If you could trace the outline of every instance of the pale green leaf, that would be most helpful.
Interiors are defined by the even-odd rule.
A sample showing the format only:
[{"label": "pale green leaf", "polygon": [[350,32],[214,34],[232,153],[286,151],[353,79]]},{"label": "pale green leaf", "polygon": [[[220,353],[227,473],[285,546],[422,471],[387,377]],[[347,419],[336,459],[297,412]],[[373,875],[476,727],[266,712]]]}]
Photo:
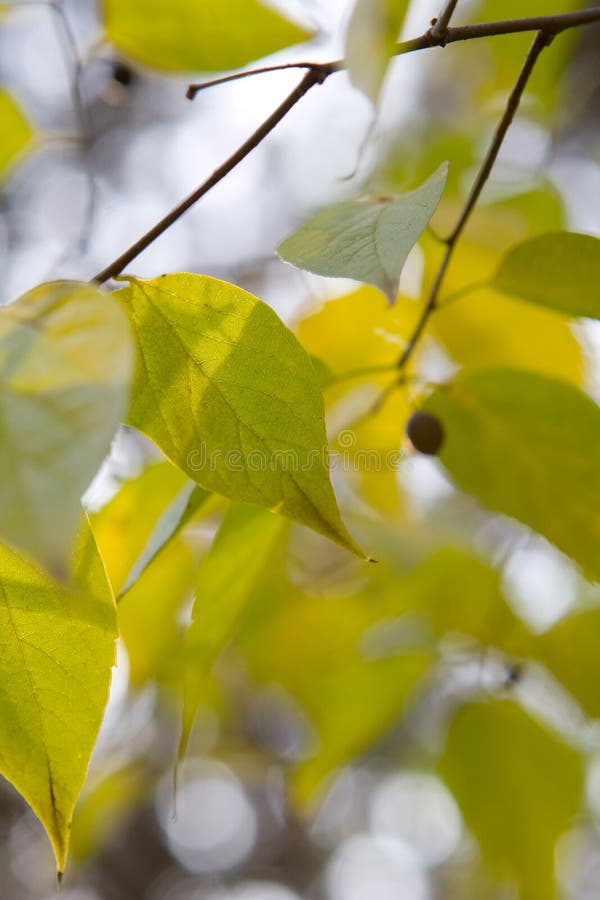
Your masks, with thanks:
[{"label": "pale green leaf", "polygon": [[352,83],[376,103],[391,59],[397,42],[410,0],[356,0],[348,25],[345,53],[348,71]]},{"label": "pale green leaf", "polygon": [[474,495],[490,508],[519,520],[544,536],[580,565],[584,573],[592,578],[600,579],[600,468],[600,410],[592,400],[576,388],[564,382],[530,372],[506,369],[467,373],[437,390],[426,402],[425,409],[437,416],[445,429],[445,441],[440,453],[441,460],[458,487]]},{"label": "pale green leaf", "polygon": [[460,806],[467,825],[477,840],[486,865],[499,881],[518,883],[520,900],[551,900],[557,895],[554,868],[555,845],[559,837],[573,826],[582,800],[583,778],[583,761],[579,754],[509,701],[471,704],[459,710],[452,722],[440,767],[441,773]]},{"label": "pale green leaf", "polygon": [[318,212],[277,248],[282,258],[298,267],[321,275],[356,279],[374,285],[384,293],[390,303],[394,303],[398,293],[400,276],[408,254],[421,235],[439,204],[445,185],[448,168],[445,162],[425,183],[410,193],[386,197],[343,201],[325,208]]},{"label": "pale green leaf", "polygon": [[600,239],[586,235],[566,232],[544,234],[514,246],[504,257],[490,283],[493,288],[508,295],[559,311],[571,316],[600,318]]},{"label": "pale green leaf", "polygon": [[93,286],[71,282],[54,282],[37,287],[0,311],[0,467],[4,475],[0,487],[0,532],[6,541],[28,552],[58,573],[65,572],[80,516],[80,499],[108,451],[116,429],[126,412],[133,361],[133,346],[127,322],[119,303]]},{"label": "pale green leaf", "polygon": [[117,492],[104,506],[90,514],[93,531],[115,595],[119,596],[127,579],[137,560],[144,552],[158,521],[186,486],[187,480],[183,472],[168,461],[150,463],[138,475],[123,482]]},{"label": "pale green leaf", "polygon": [[341,521],[327,470],[323,402],[316,373],[307,353],[269,307],[240,288],[206,276],[178,274],[147,281],[131,279],[131,285],[117,293],[128,312],[138,341],[138,366],[129,422],[157,443],[164,453],[201,486],[236,501],[259,504],[308,526],[360,554]]},{"label": "pale green leaf", "polygon": [[201,562],[198,573],[195,602],[192,615],[192,622],[186,636],[186,650],[185,696],[180,756],[184,753],[192,726],[203,684],[215,659],[234,635],[236,627],[247,606],[251,602],[258,583],[265,574],[275,554],[280,551],[286,528],[285,520],[262,509],[249,506],[234,506],[227,513],[208,554]]},{"label": "pale green leaf", "polygon": [[168,3],[158,0],[103,0],[102,7],[104,22],[108,38],[119,50],[138,62],[157,69],[175,72],[198,71],[217,71],[238,68],[252,61],[309,38],[308,32],[258,0],[172,0]]},{"label": "pale green leaf", "polygon": [[185,526],[207,502],[212,495],[190,481],[183,488],[160,517],[142,552],[136,560],[120,593],[121,596],[134,586],[147,568],[152,563],[165,547]]},{"label": "pale green leaf", "polygon": [[36,567],[5,548],[0,548],[0,680],[2,684],[0,695],[0,771],[24,797],[44,826],[53,845],[59,871],[63,871],[66,863],[72,813],[85,778],[89,761],[102,719],[111,680],[111,668],[115,662],[116,616],[113,595],[86,519],[77,541],[72,570],[74,588],[66,589]]},{"label": "pale green leaf", "polygon": [[[9,172],[12,166],[27,150],[31,146],[33,139],[33,130],[16,102],[7,91],[0,89],[0,182],[4,179]],[[0,16],[3,11],[0,7]]]}]

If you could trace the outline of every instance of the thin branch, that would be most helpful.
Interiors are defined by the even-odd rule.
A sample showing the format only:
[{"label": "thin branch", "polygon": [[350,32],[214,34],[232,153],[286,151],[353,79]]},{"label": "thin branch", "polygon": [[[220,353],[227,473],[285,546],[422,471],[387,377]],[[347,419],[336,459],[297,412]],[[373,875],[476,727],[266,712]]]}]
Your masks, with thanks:
[{"label": "thin branch", "polygon": [[[345,60],[335,60],[327,63],[315,63],[290,95],[265,121],[243,145],[227,160],[200,186],[127,250],[94,277],[94,281],[102,283],[122,272],[125,267],[148,247],[201,198],[232,171],[247,155],[252,152],[312,87],[323,82],[331,75],[346,68]],[[600,7],[569,13],[447,28],[445,36],[441,39],[435,35],[432,28],[419,37],[396,44],[396,56],[447,44],[499,35],[536,31],[541,33],[546,44],[553,36],[567,29],[600,22]],[[270,69],[247,70],[245,77]]]},{"label": "thin branch", "polygon": [[401,371],[405,368],[421,338],[430,317],[436,307],[440,291],[459,239],[465,228],[491,172],[509,128],[514,118],[526,86],[541,53],[553,40],[554,35],[541,31],[536,36],[510,96],[489,148],[463,209],[453,230],[446,242],[447,246],[420,318],[398,362],[398,367]]},{"label": "thin branch", "polygon": [[447,36],[449,24],[457,6],[458,0],[446,0],[442,9],[437,19],[434,23],[431,30],[432,36],[442,43]]},{"label": "thin branch", "polygon": [[327,67],[310,70],[282,103],[236,151],[222,165],[217,168],[209,178],[112,263],[94,277],[94,281],[102,283],[122,272],[124,268],[150,245],[202,197],[229,174],[238,164],[254,150],[312,87],[323,82],[329,73]]},{"label": "thin branch", "polygon": [[[321,68],[321,64],[313,62],[294,62],[290,63],[255,68],[238,72],[206,81],[199,83],[194,83],[189,85],[186,92],[186,97],[192,101],[198,93],[212,87],[218,86],[257,75],[287,70],[294,69],[317,69]],[[330,63],[326,66],[333,72],[332,64]]]}]

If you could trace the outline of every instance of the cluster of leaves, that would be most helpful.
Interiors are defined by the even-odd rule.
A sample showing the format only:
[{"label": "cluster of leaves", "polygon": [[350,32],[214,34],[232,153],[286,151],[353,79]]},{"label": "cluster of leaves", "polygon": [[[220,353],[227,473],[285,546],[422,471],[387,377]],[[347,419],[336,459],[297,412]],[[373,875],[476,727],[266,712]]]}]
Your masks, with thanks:
[{"label": "cluster of leaves", "polygon": [[[410,340],[419,309],[399,289],[402,268],[417,240],[427,251],[423,287],[434,280],[440,250],[425,230],[437,207],[441,225],[455,210],[458,182],[434,147],[419,187],[407,193],[369,191],[322,209],[278,247],[283,259],[319,275],[353,278],[366,285],[303,318],[294,335],[265,303],[234,285],[204,275],[172,274],[146,281],[129,275],[114,293],[89,283],[55,282],[38,286],[0,311],[0,377],[2,381],[0,516],[1,718],[0,769],[29,802],[49,833],[60,872],[66,864],[71,822],[107,701],[117,635],[126,643],[134,686],[154,679],[183,695],[181,753],[185,753],[198,707],[223,704],[214,664],[234,647],[253,683],[281,685],[306,712],[318,736],[318,750],[294,766],[289,784],[298,804],[309,805],[328,776],[384,736],[445,663],[447,634],[459,635],[472,656],[489,647],[503,660],[532,659],[546,668],[593,718],[598,716],[597,609],[579,609],[539,636],[519,620],[503,596],[500,573],[474,549],[480,507],[470,506],[450,538],[443,522],[422,524],[393,469],[360,470],[360,452],[386,453],[400,448],[407,419],[417,406],[434,416],[444,429],[439,464],[455,487],[487,510],[523,524],[561,551],[589,581],[600,580],[600,410],[585,392],[583,353],[571,327],[574,320],[599,318],[600,239],[562,230],[562,213],[551,191],[543,187],[486,207],[478,221],[489,225],[490,245],[465,236],[428,334],[454,364],[455,374],[442,384],[427,378],[427,344],[412,357],[410,372],[397,377],[398,350]],[[554,896],[553,846],[581,807],[585,755],[513,701],[464,702],[453,715],[439,765],[493,874],[518,882],[524,899]],[[106,39],[139,64],[168,71],[227,70],[308,37],[307,32],[256,0],[149,2],[104,0]],[[349,24],[347,51],[352,81],[376,102],[408,3],[357,0]],[[149,466],[89,518],[79,504],[122,422],[154,441],[167,460]],[[289,521],[311,528],[361,560],[324,598],[295,577],[287,548],[307,539],[288,529]],[[354,516],[364,554],[342,521],[328,472],[325,410],[337,421],[351,407],[356,483],[366,514]],[[32,143],[32,133],[11,97],[0,94],[2,126],[10,137],[0,151],[1,173]],[[202,558],[183,539],[187,525],[223,512],[216,538]],[[196,593],[190,626],[182,633],[177,618],[192,590]],[[352,400],[366,386],[370,407],[358,418]],[[554,215],[553,232],[537,234]],[[364,553],[382,561],[370,567]]]}]

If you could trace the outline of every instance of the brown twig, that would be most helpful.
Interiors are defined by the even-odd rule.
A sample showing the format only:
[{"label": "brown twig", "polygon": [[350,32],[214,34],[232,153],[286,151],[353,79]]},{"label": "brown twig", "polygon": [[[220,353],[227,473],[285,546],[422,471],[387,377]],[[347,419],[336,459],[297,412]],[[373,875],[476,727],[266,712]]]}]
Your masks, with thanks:
[{"label": "brown twig", "polygon": [[[95,276],[94,281],[102,283],[121,273],[126,266],[146,249],[203,196],[222,180],[247,156],[253,151],[314,85],[321,84],[331,75],[346,68],[344,60],[336,60],[326,63],[315,63],[308,71],[298,86],[235,153],[231,156],[200,186],[116,259]],[[600,6],[590,9],[569,13],[447,28],[441,37],[434,33],[434,26],[418,38],[396,44],[395,56],[457,42],[494,36],[535,31],[543,35],[544,45],[554,36],[565,30],[600,21]],[[238,77],[243,77],[280,69],[276,66],[247,71]]]},{"label": "brown twig", "polygon": [[398,362],[398,369],[404,370],[421,338],[430,317],[436,307],[440,291],[459,239],[462,234],[489,177],[509,128],[514,118],[526,86],[541,52],[553,40],[554,34],[540,31],[533,42],[515,85],[510,95],[504,112],[468,197],[457,222],[453,230],[446,240],[446,249],[427,298],[423,311],[407,344]]},{"label": "brown twig", "polygon": [[439,40],[442,46],[445,39],[447,37],[449,24],[456,8],[458,0],[446,0],[442,9],[432,26],[431,32],[434,37]]}]

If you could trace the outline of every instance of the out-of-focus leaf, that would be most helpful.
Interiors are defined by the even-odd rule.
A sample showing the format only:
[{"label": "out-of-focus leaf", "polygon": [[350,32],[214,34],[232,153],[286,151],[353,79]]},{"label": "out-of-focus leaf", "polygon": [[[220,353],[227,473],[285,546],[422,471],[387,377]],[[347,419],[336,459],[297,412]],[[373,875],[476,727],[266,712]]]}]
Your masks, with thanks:
[{"label": "out-of-focus leaf", "polygon": [[[407,391],[397,390],[378,413],[360,418],[373,404],[377,395],[393,379],[395,364],[419,312],[418,304],[401,296],[394,307],[390,307],[375,288],[365,286],[352,293],[325,303],[323,307],[299,323],[296,333],[304,347],[324,360],[332,373],[323,393],[329,418],[340,422],[343,434],[335,446],[346,469],[356,477],[368,502],[388,516],[399,510],[400,498],[396,468],[393,461],[399,450],[410,411]],[[345,377],[352,372],[358,373],[355,377]]]},{"label": "out-of-focus leaf", "polygon": [[378,287],[393,305],[398,293],[400,276],[408,254],[421,235],[439,204],[444,189],[448,168],[445,162],[425,183],[410,193],[386,197],[349,200],[334,204],[319,211],[278,247],[278,253],[285,260],[299,267],[324,276],[352,278]]},{"label": "out-of-focus leaf", "polygon": [[438,640],[448,634],[462,635],[484,646],[491,646],[510,653],[518,641],[523,647],[525,627],[515,618],[502,593],[498,571],[464,550],[446,547],[436,551],[404,577],[393,582],[389,589],[389,613],[409,612],[421,616]]},{"label": "out-of-focus leaf", "polygon": [[268,306],[236,286],[205,276],[178,274],[147,281],[132,279],[130,285],[117,293],[129,315],[138,342],[138,365],[129,422],[157,443],[165,454],[201,486],[236,501],[262,505],[320,532],[358,555],[362,555],[342,523],[327,470],[323,404],[318,380],[308,354]]},{"label": "out-of-focus leaf", "polygon": [[258,0],[172,0],[168,5],[161,0],[103,0],[102,7],[104,22],[108,38],[119,50],[138,62],[157,69],[175,72],[198,71],[218,71],[242,67],[249,62],[310,38],[309,33]]},{"label": "out-of-focus leaf", "polygon": [[521,900],[551,900],[557,896],[554,868],[555,845],[559,837],[571,826],[580,807],[583,784],[583,761],[578,753],[532,719],[517,706],[507,701],[467,705],[457,712],[451,725],[440,767],[441,773],[460,806],[467,825],[476,837],[488,869],[501,881],[515,882],[519,887]]},{"label": "out-of-focus leaf", "polygon": [[298,765],[293,775],[292,790],[299,805],[310,805],[324,780],[334,769],[347,763],[366,750],[400,718],[408,700],[431,666],[433,655],[418,633],[413,635],[410,627],[402,646],[378,655],[371,652],[369,631],[389,614],[387,605],[378,603],[372,595],[332,596],[302,596],[296,588],[281,588],[278,601],[254,631],[243,636],[242,647],[251,674],[259,682],[280,686],[301,706],[315,728],[317,741],[314,754]]},{"label": "out-of-focus leaf", "polygon": [[186,635],[186,650],[185,696],[180,756],[184,754],[195,716],[204,681],[214,661],[235,633],[236,627],[248,604],[252,602],[254,592],[275,554],[281,551],[282,542],[287,526],[285,520],[262,509],[248,506],[234,506],[227,513],[211,548],[200,564],[191,624]]},{"label": "out-of-focus leaf", "polygon": [[474,495],[488,507],[517,519],[543,535],[579,564],[588,577],[600,579],[600,558],[598,551],[600,536],[600,410],[590,398],[569,384],[529,372],[506,369],[466,373],[451,383],[440,387],[427,401],[424,408],[442,421],[446,437],[439,457],[459,488]]},{"label": "out-of-focus leaf", "polygon": [[8,549],[0,547],[0,641],[3,650],[0,662],[0,678],[3,686],[0,698],[0,771],[24,797],[44,826],[52,843],[59,872],[63,872],[67,860],[71,822],[74,807],[83,784],[106,704],[114,662],[117,631],[114,599],[86,519],[77,541],[72,564],[73,589],[68,589],[51,580],[49,576]]},{"label": "out-of-focus leaf", "polygon": [[[482,211],[475,224],[478,234],[485,235],[497,245],[493,248],[466,240],[460,242],[453,265],[448,272],[444,297],[437,312],[430,320],[428,333],[442,345],[457,364],[466,368],[488,368],[496,366],[508,366],[536,371],[582,385],[585,377],[584,354],[568,320],[556,312],[504,296],[488,288],[480,288],[445,305],[445,298],[462,291],[475,283],[487,283],[499,263],[498,250],[510,245],[519,229],[527,237],[527,226],[520,217],[498,218],[499,210],[490,208]],[[431,268],[427,273],[428,284],[435,275]]]},{"label": "out-of-focus leaf", "polygon": [[[7,91],[0,89],[0,182],[6,177],[12,166],[29,148],[33,139],[33,130],[17,104]],[[0,8],[0,15],[2,15],[2,8]]]},{"label": "out-of-focus leaf", "polygon": [[172,538],[176,536],[206,503],[212,495],[190,481],[182,489],[162,515],[156,525],[144,549],[135,562],[120,593],[124,594],[136,583],[147,568],[156,558]]},{"label": "out-of-focus leaf", "polygon": [[372,102],[376,104],[391,59],[397,42],[410,0],[356,0],[348,25],[345,53],[349,76],[353,84],[367,95]]},{"label": "out-of-focus leaf", "polygon": [[0,532],[7,541],[28,552],[56,573],[65,574],[80,516],[80,499],[108,451],[117,426],[126,413],[133,362],[133,346],[127,322],[120,305],[91,285],[72,282],[42,284],[0,311],[0,380],[1,384],[0,465],[3,476],[0,491]]},{"label": "out-of-focus leaf", "polygon": [[122,768],[114,770],[84,792],[75,812],[71,838],[70,857],[76,861],[86,861],[100,852],[106,842],[116,839],[121,828],[147,798],[153,783],[148,774],[140,764],[132,763]]},{"label": "out-of-focus leaf", "polygon": [[188,481],[183,473],[168,461],[148,464],[139,475],[124,482],[113,498],[104,506],[90,516],[95,537],[105,564],[110,581],[116,596],[120,595],[130,572],[147,547],[157,523],[186,487]]},{"label": "out-of-focus leaf", "polygon": [[192,598],[199,555],[178,536],[167,544],[163,550],[120,601],[118,606],[120,632],[128,654],[130,682],[136,688],[144,685],[151,680],[175,689],[179,688],[182,670],[182,631],[181,618]]},{"label": "out-of-focus leaf", "polygon": [[490,284],[494,288],[509,295],[574,316],[600,318],[600,240],[587,235],[565,232],[542,235],[513,247],[503,259]]},{"label": "out-of-focus leaf", "polygon": [[568,615],[543,634],[537,637],[532,655],[536,656],[579,702],[586,713],[600,719],[600,693],[598,686],[600,679],[600,655],[598,651],[598,636],[600,632],[600,610],[592,609]]}]

